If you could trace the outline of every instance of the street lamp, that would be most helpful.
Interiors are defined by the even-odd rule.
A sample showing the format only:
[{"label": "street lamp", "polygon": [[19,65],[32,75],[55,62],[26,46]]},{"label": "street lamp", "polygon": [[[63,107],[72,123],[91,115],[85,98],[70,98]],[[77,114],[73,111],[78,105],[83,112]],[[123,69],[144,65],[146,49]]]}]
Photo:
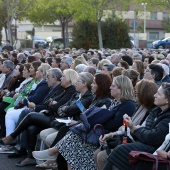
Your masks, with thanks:
[{"label": "street lamp", "polygon": [[146,7],[147,3],[141,3],[142,6],[144,6],[144,33],[146,33]]}]

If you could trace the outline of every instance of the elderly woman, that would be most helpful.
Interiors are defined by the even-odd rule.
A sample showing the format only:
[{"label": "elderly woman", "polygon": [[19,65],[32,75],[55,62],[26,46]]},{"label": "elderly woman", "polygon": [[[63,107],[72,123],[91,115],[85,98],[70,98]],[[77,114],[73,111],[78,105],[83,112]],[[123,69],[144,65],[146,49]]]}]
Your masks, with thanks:
[{"label": "elderly woman", "polygon": [[132,168],[128,160],[128,155],[132,150],[152,153],[162,144],[164,140],[166,135],[168,134],[169,128],[168,124],[170,121],[170,84],[168,83],[163,83],[154,96],[155,97],[154,104],[158,107],[150,113],[147,119],[144,127],[140,127],[134,126],[131,119],[128,115],[124,115],[124,121],[126,121],[128,126],[130,129],[131,133],[136,140],[136,142],[132,143],[124,144],[120,145],[114,149],[110,155],[109,155],[107,163],[104,169],[105,170],[114,170],[112,169],[118,170],[116,169],[123,170],[128,170]]},{"label": "elderly woman", "polygon": [[[93,153],[96,149],[99,144],[98,141],[98,135],[96,136],[93,131],[93,127],[97,124],[102,124],[105,130],[111,131],[113,130],[117,130],[122,123],[123,119],[123,115],[125,112],[129,115],[132,115],[135,109],[135,106],[132,100],[134,99],[134,93],[132,84],[129,78],[123,76],[119,76],[114,78],[112,84],[110,88],[112,97],[121,102],[118,106],[116,106],[109,111],[106,109],[102,109],[98,112],[92,116],[91,112],[89,114],[87,109],[87,116],[85,112],[81,114],[81,119],[84,123],[79,123],[72,126],[66,136],[59,141],[56,146],[50,149],[43,151],[34,151],[33,154],[34,158],[41,160],[55,160],[57,156],[58,152],[65,158],[71,167],[72,170],[78,169],[80,170],[89,169],[91,170],[96,169],[94,162]],[[79,131],[79,129],[83,128],[83,131]],[[88,129],[87,125],[88,123]]]}]

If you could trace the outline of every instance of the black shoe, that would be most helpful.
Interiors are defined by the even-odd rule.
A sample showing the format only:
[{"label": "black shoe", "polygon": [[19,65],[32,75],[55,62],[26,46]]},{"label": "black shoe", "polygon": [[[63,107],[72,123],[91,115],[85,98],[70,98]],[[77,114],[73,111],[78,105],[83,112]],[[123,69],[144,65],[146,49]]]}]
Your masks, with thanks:
[{"label": "black shoe", "polygon": [[23,149],[21,150],[16,150],[15,153],[8,155],[8,158],[16,158],[20,157],[27,156],[27,151]]},{"label": "black shoe", "polygon": [[4,138],[6,136],[6,132],[2,131],[0,134],[0,138]]},{"label": "black shoe", "polygon": [[5,145],[5,144],[1,138],[0,141],[0,145]]},{"label": "black shoe", "polygon": [[22,163],[22,161],[17,162],[15,165],[19,167],[31,166],[35,166],[36,164],[36,160],[35,159],[28,162]]}]

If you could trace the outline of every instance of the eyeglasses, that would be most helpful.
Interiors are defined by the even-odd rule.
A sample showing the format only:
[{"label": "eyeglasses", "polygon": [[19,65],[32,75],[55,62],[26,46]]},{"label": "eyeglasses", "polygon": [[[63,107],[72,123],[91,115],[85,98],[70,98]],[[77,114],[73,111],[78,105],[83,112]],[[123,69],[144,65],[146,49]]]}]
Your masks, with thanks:
[{"label": "eyeglasses", "polygon": [[47,79],[54,78],[48,75],[46,75],[46,79]]}]

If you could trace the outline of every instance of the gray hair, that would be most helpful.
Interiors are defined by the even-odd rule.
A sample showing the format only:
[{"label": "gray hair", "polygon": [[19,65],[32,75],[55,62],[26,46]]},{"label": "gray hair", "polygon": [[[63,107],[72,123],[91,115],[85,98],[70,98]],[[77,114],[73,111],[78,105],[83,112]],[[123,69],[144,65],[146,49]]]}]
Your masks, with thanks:
[{"label": "gray hair", "polygon": [[23,53],[18,53],[17,57],[22,59],[25,60],[26,58],[25,54]]},{"label": "gray hair", "polygon": [[13,62],[9,60],[6,60],[2,63],[5,64],[7,68],[9,68],[12,72],[14,70],[15,66]]},{"label": "gray hair", "polygon": [[135,58],[140,58],[138,59],[142,60],[142,55],[138,53],[134,53],[133,56]]},{"label": "gray hair", "polygon": [[55,76],[57,79],[57,81],[60,81],[62,76],[62,71],[58,68],[52,68],[50,69],[46,72],[51,72],[52,74],[53,79]]},{"label": "gray hair", "polygon": [[73,61],[73,58],[71,57],[66,56],[68,57],[63,57],[65,63],[67,63],[70,68]]},{"label": "gray hair", "polygon": [[90,91],[91,89],[91,85],[93,81],[94,78],[92,74],[88,72],[83,72],[79,73],[79,75],[80,76],[82,81],[87,84],[87,87]]},{"label": "gray hair", "polygon": [[84,64],[80,64],[76,66],[75,69],[78,73],[84,72],[82,71],[88,66]]},{"label": "gray hair", "polygon": [[40,59],[41,57],[42,59],[42,55],[39,53],[35,53],[34,56]]}]

